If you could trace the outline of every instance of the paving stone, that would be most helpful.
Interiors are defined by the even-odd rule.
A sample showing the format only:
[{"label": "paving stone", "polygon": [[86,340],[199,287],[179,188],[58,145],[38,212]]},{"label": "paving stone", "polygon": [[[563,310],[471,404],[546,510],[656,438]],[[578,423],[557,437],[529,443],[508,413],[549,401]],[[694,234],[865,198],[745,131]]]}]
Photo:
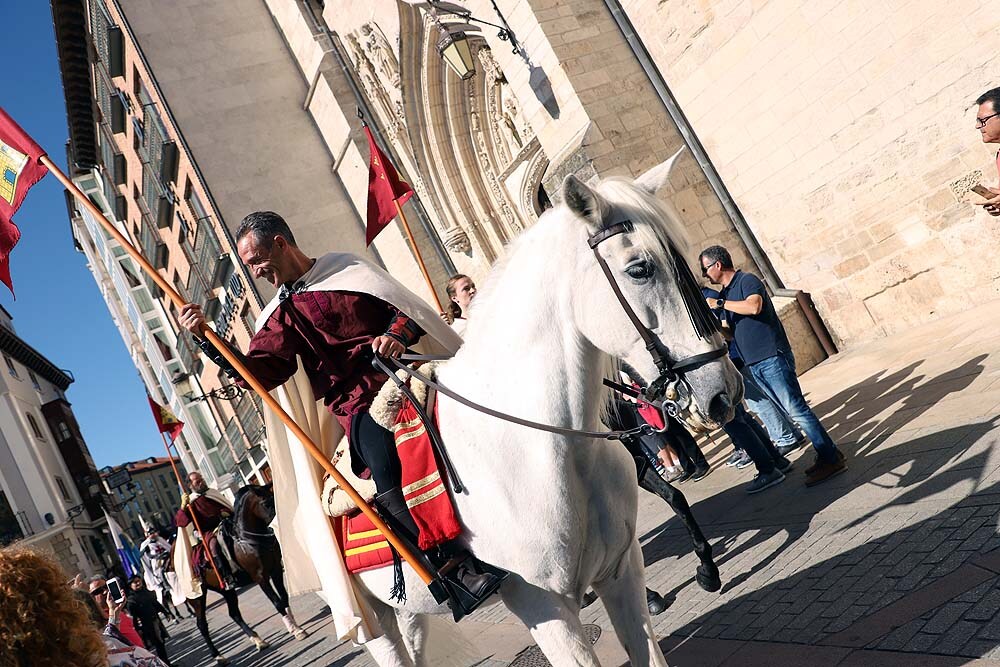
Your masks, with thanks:
[{"label": "paving stone", "polygon": [[961,595],[954,599],[958,602],[978,602],[997,587],[998,583],[998,579],[992,579]]},{"label": "paving stone", "polygon": [[966,645],[973,637],[980,628],[980,624],[967,621],[958,621],[947,630],[940,639],[940,642],[935,645],[934,652],[949,655],[966,655],[963,651]]},{"label": "paving stone", "polygon": [[917,633],[902,649],[907,651],[923,653],[928,651],[941,641],[941,637],[934,634]]},{"label": "paving stone", "polygon": [[872,642],[868,647],[886,650],[903,650],[909,643],[920,631],[926,622],[918,618],[899,627],[891,632],[882,639]]}]

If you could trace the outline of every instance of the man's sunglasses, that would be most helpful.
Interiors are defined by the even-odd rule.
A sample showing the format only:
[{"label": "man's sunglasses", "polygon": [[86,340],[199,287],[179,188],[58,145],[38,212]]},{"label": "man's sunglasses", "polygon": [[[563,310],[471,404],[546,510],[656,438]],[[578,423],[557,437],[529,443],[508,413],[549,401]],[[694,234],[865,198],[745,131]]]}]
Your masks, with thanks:
[{"label": "man's sunglasses", "polygon": [[718,259],[716,262],[712,262],[712,263],[706,266],[703,265],[701,268],[701,273],[703,277],[707,277],[708,275],[708,270],[717,263],[718,263]]}]

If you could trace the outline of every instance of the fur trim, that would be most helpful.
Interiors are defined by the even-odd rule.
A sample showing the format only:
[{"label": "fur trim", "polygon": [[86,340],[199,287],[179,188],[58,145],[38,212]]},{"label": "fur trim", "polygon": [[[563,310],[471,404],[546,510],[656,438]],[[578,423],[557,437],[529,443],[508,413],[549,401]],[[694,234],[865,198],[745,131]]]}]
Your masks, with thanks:
[{"label": "fur trim", "polygon": [[[388,379],[375,398],[369,410],[369,414],[376,423],[388,430],[392,431],[398,413],[405,401],[406,397],[392,379]],[[415,378],[411,377],[401,370],[397,370],[396,377],[408,384],[416,399],[423,406],[427,405],[428,387]],[[419,371],[436,381],[436,370],[438,362],[430,362],[419,366]]]}]

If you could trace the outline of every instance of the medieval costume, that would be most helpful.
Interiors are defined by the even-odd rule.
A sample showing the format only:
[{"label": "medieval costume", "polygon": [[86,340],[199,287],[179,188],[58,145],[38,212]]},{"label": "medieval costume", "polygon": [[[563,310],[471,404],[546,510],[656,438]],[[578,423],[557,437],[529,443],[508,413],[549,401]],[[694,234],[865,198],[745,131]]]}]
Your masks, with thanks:
[{"label": "medieval costume", "polygon": [[182,587],[187,597],[191,598],[200,596],[199,587],[191,584],[184,585],[182,571],[188,575],[188,581],[200,577],[203,571],[212,567],[208,562],[187,563],[193,544],[190,531],[194,528],[193,513],[202,532],[200,536],[204,549],[211,554],[211,558],[228,588],[235,588],[234,572],[224,552],[216,530],[224,519],[233,514],[233,508],[229,501],[217,490],[209,488],[202,494],[191,492],[188,503],[182,505],[175,515],[175,522],[178,528],[174,562],[178,577],[182,580]]},{"label": "medieval costume", "polygon": [[[392,434],[374,422],[366,412],[388,376],[371,367],[373,339],[385,335],[411,347],[419,338],[433,346],[427,352],[455,352],[462,341],[427,304],[383,271],[352,255],[332,252],[316,260],[311,268],[291,286],[286,284],[261,313],[249,351],[242,356],[249,370],[268,388],[277,388],[276,399],[330,459],[343,434],[347,432],[355,473],[370,472],[379,492],[374,504],[395,532],[415,543],[416,532],[400,487],[400,464]],[[338,547],[333,529],[320,504],[323,472],[276,417],[268,413],[268,451],[273,473],[279,536],[285,558],[289,592],[295,594],[321,588],[332,611],[337,636],[362,643],[381,634],[376,622],[354,593],[342,559],[328,557]],[[244,381],[206,340],[198,346],[237,382]],[[472,590],[484,582],[469,572]]]},{"label": "medieval costume", "polygon": [[170,559],[171,545],[162,537],[151,528],[146,539],[142,542],[139,548],[144,582],[147,589],[154,593],[158,601],[167,611],[168,616],[175,620],[179,620],[179,615],[171,611],[172,604],[167,605],[171,600],[171,595],[176,583],[176,575],[172,572],[168,572],[167,564]]}]

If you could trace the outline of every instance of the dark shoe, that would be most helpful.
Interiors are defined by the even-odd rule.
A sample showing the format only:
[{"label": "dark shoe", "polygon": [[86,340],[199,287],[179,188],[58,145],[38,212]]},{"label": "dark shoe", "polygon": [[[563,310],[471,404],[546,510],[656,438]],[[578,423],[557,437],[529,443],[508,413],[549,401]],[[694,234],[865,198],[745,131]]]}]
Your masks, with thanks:
[{"label": "dark shoe", "polygon": [[702,468],[696,468],[692,475],[690,477],[691,481],[697,482],[707,476],[711,471],[710,466],[706,466]]},{"label": "dark shoe", "polygon": [[580,609],[588,607],[598,600],[598,596],[596,592],[592,591],[589,591],[584,595]]},{"label": "dark shoe", "polygon": [[743,469],[754,464],[751,458],[745,451],[741,453],[741,458],[736,462],[735,466],[738,470]]},{"label": "dark shoe", "polygon": [[804,436],[792,444],[775,446],[780,455],[785,456],[790,453],[799,449],[810,441]]},{"label": "dark shoe", "polygon": [[674,483],[680,484],[685,482],[689,480],[694,474],[696,470],[682,470],[682,472],[677,478]]},{"label": "dark shoe", "polygon": [[775,469],[767,474],[760,474],[756,475],[753,481],[746,487],[746,494],[755,494],[782,483],[785,479],[785,475],[779,470]]},{"label": "dark shoe", "polygon": [[646,591],[647,604],[650,615],[658,615],[667,609],[668,605],[662,596],[658,593],[648,588]]},{"label": "dark shoe", "polygon": [[739,462],[742,457],[743,453],[741,449],[736,449],[730,456],[724,464],[728,467],[735,466]]},{"label": "dark shoe", "polygon": [[[813,464],[805,469],[804,473],[808,476],[815,472],[818,468],[824,464],[818,455],[815,459]],[[842,462],[845,461],[845,457],[842,451],[841,452],[838,448],[837,453],[838,462]]]},{"label": "dark shoe", "polygon": [[793,463],[789,459],[782,457],[774,460],[774,464],[776,469],[782,473],[786,473],[793,467]]},{"label": "dark shoe", "polygon": [[806,487],[813,486],[833,477],[847,470],[847,464],[842,454],[835,463],[830,463],[820,462],[806,478]]}]

